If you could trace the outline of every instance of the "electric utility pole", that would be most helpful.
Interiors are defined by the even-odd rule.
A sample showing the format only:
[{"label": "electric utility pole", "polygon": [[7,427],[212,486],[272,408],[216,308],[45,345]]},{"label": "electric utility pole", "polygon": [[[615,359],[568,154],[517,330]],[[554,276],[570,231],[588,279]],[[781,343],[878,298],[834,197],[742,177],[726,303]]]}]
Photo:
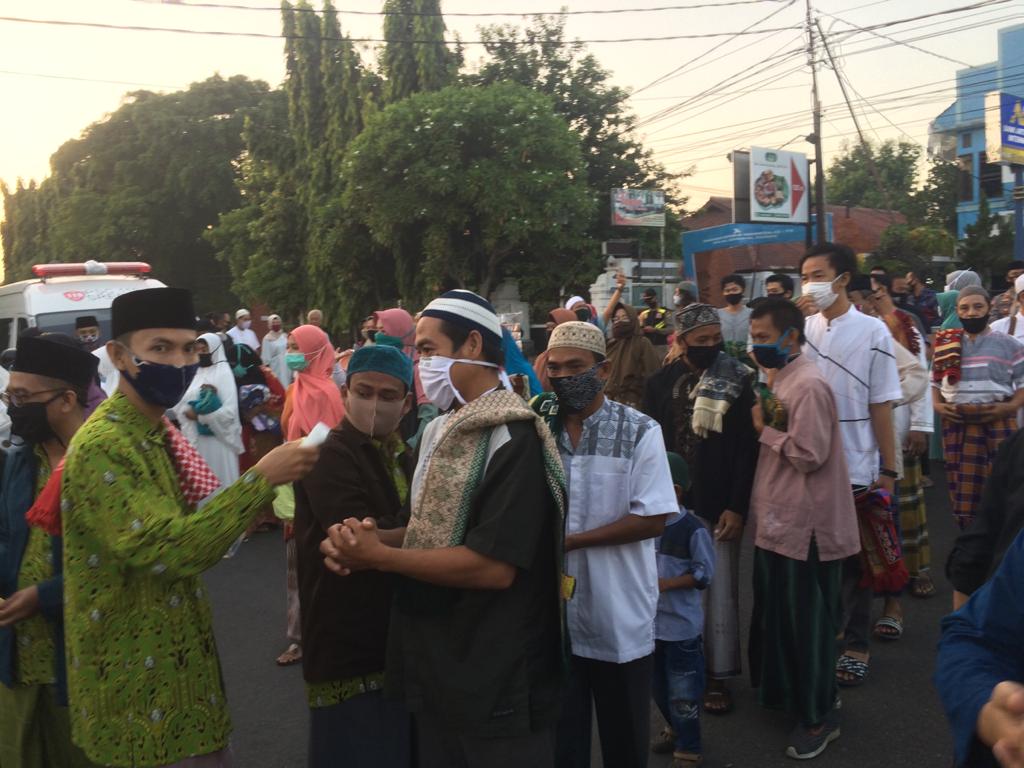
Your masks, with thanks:
[{"label": "electric utility pole", "polygon": [[825,189],[824,167],[822,152],[821,127],[821,105],[819,97],[817,78],[817,63],[815,57],[814,26],[812,13],[811,0],[806,0],[806,19],[808,39],[808,54],[812,77],[813,123],[813,134],[807,139],[815,146],[815,182],[814,186],[815,198],[814,208],[816,216],[816,242],[821,243],[827,241],[826,228]]}]

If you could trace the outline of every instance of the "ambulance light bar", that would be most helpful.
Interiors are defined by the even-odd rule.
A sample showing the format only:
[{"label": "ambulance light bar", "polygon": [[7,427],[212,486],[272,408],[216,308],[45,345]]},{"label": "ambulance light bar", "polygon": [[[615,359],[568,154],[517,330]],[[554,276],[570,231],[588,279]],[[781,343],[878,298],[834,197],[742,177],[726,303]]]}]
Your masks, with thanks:
[{"label": "ambulance light bar", "polygon": [[42,279],[57,277],[89,276],[104,275],[148,275],[151,271],[151,267],[148,263],[140,262],[110,262],[104,263],[91,260],[83,263],[66,263],[40,264],[32,266],[32,272],[35,277]]}]

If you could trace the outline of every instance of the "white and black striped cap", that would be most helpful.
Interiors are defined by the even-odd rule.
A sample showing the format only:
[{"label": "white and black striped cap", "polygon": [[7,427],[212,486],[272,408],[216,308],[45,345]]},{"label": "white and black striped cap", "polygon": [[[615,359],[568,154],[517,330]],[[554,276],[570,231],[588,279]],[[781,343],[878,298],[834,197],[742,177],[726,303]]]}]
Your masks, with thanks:
[{"label": "white and black striped cap", "polygon": [[422,312],[420,317],[431,317],[447,321],[464,328],[478,331],[484,337],[500,343],[502,339],[502,331],[499,319],[492,304],[482,297],[468,290],[456,289],[447,292],[430,302]]}]

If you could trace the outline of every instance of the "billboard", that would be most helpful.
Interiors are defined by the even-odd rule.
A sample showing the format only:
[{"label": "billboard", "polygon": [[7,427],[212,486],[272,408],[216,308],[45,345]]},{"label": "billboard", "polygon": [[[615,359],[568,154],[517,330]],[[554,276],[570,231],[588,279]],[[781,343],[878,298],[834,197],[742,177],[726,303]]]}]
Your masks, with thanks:
[{"label": "billboard", "polygon": [[985,123],[986,153],[988,162],[996,163],[1024,165],[1024,108],[1021,97],[998,91],[985,94]]},{"label": "billboard", "polygon": [[790,224],[804,224],[808,222],[808,197],[807,193],[808,163],[805,154],[755,147],[750,150],[749,199],[751,222]]},{"label": "billboard", "polygon": [[620,189],[611,189],[611,213],[613,226],[656,227],[665,228],[665,196],[662,190]]}]

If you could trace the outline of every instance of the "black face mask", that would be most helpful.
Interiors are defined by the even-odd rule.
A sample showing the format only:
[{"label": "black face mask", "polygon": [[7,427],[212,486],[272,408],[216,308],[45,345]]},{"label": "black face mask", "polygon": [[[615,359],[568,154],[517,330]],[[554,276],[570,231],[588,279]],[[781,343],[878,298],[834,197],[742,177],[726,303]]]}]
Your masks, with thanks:
[{"label": "black face mask", "polygon": [[983,331],[987,326],[989,321],[988,317],[982,316],[984,317],[972,318],[960,318],[961,323],[965,331],[971,334],[977,334]]},{"label": "black face mask", "polygon": [[736,305],[740,303],[743,299],[743,295],[736,293],[724,295],[724,298],[727,303],[731,305]]},{"label": "black face mask", "polygon": [[56,437],[48,421],[47,410],[47,405],[62,396],[58,395],[45,402],[37,402],[29,403],[19,406],[12,404],[8,406],[8,415],[11,420],[11,435],[18,437],[27,444],[38,445]]},{"label": "black face mask", "polygon": [[899,304],[901,302],[906,299],[908,294],[905,292],[898,292],[896,293],[891,293],[891,297],[895,303]]},{"label": "black face mask", "polygon": [[574,312],[579,321],[585,322],[589,322],[591,317],[590,312],[588,308],[583,308],[575,310]]},{"label": "black face mask", "polygon": [[696,368],[700,370],[706,370],[712,365],[724,348],[724,344],[720,342],[710,346],[691,346],[687,348],[686,356],[689,362]]},{"label": "black face mask", "polygon": [[369,330],[363,330],[362,335],[365,340],[372,343],[375,342],[375,339],[378,332],[375,330],[371,329]]},{"label": "black face mask", "polygon": [[213,363],[212,357],[213,357],[212,353],[199,353],[199,367],[212,367]]},{"label": "black face mask", "polygon": [[648,307],[652,308],[657,308],[658,302],[656,297],[645,297],[644,302]]}]

